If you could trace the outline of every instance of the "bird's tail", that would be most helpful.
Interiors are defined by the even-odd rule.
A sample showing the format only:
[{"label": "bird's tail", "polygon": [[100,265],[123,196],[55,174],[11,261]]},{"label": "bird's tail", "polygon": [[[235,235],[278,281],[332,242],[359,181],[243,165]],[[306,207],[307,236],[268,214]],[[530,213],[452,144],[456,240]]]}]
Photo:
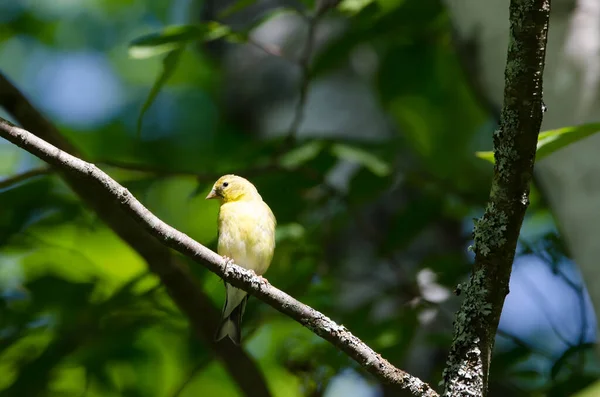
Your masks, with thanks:
[{"label": "bird's tail", "polygon": [[[240,301],[236,299],[231,299],[233,294],[237,299],[237,288],[235,288],[230,285],[226,284],[227,292],[227,297],[223,308],[222,319],[215,336],[215,340],[218,341],[228,336],[235,345],[240,345],[241,341],[241,322],[249,295],[246,294]],[[232,308],[228,306],[237,303],[236,301],[240,302],[236,306]]]}]

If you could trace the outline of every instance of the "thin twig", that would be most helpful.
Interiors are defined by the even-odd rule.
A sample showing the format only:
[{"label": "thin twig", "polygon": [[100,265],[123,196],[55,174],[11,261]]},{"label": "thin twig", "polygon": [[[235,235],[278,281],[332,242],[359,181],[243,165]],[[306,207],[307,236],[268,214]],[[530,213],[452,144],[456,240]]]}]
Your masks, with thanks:
[{"label": "thin twig", "polygon": [[64,152],[27,131],[13,125],[5,120],[0,119],[0,135],[14,144],[26,150],[52,165],[65,171],[74,174],[110,195],[124,212],[164,245],[177,251],[192,260],[203,265],[229,283],[250,293],[303,325],[336,347],[358,363],[363,368],[381,381],[395,386],[399,389],[408,390],[415,396],[439,396],[430,386],[419,379],[393,366],[343,326],[337,324],[323,314],[300,302],[269,284],[263,277],[256,276],[254,272],[227,261],[221,256],[172,227],[163,222],[146,208],[127,190],[94,165]]},{"label": "thin twig", "polygon": [[0,190],[1,190],[13,187],[27,180],[34,178],[38,176],[47,175],[53,172],[49,167],[41,167],[33,169],[27,171],[7,178],[0,181]]},{"label": "thin twig", "polygon": [[307,22],[307,35],[303,50],[297,63],[300,69],[299,95],[293,118],[288,131],[284,147],[288,147],[296,142],[300,127],[304,119],[308,96],[308,92],[311,80],[310,71],[310,65],[315,43],[315,37],[318,24],[323,13],[317,13],[311,16],[306,15],[305,19]]}]

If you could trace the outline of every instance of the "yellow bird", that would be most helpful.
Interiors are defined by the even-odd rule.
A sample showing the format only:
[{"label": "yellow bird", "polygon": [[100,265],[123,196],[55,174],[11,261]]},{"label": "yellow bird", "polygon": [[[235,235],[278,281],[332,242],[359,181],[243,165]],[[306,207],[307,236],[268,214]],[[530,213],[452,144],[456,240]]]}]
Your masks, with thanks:
[{"label": "yellow bird", "polygon": [[[264,274],[270,265],[275,247],[275,235],[276,219],[268,205],[263,201],[255,186],[244,178],[234,175],[225,175],[218,179],[206,199],[220,199],[220,206],[218,220],[218,253],[224,257],[232,259],[234,263],[247,269],[251,269],[258,275]],[[226,299],[223,309],[221,322],[215,337],[217,341],[227,336],[238,346],[241,340],[241,321],[249,295],[245,292],[226,283]]]}]

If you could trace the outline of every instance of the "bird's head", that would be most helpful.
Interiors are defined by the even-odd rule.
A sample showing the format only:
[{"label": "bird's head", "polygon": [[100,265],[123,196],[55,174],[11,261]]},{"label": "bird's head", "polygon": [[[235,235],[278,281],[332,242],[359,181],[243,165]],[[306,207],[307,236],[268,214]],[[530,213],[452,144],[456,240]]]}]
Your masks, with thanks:
[{"label": "bird's head", "polygon": [[245,201],[258,199],[262,199],[254,185],[244,178],[236,175],[229,174],[223,176],[216,181],[211,191],[207,196],[206,199],[212,199],[217,198],[224,203],[239,201]]}]

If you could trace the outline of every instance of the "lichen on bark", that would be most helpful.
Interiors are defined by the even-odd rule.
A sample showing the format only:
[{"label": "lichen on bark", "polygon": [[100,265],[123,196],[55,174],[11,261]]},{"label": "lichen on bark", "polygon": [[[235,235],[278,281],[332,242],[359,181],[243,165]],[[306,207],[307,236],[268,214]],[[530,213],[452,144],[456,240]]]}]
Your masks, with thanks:
[{"label": "lichen on bark", "polygon": [[486,300],[488,290],[485,283],[486,279],[485,271],[481,269],[474,273],[465,288],[465,298],[454,320],[454,349],[450,352],[443,375],[444,386],[444,396],[465,395],[479,396],[478,391],[483,389],[484,378],[483,374],[484,360],[479,344],[480,340],[477,330],[477,323],[481,318],[489,315],[492,307]]},{"label": "lichen on bark", "polygon": [[507,231],[508,216],[505,212],[496,208],[494,202],[490,201],[482,218],[474,220],[474,232],[473,230],[474,244],[469,248],[473,251],[485,256],[489,254],[493,248],[500,248],[507,240],[504,233]]},{"label": "lichen on bark", "polygon": [[475,244],[469,248],[475,252],[475,264],[470,280],[464,289],[465,297],[454,323],[454,337],[443,376],[444,396],[486,396],[491,353],[494,345],[494,340],[505,298],[508,293],[509,281],[519,233],[528,203],[529,187],[532,177],[537,141],[543,113],[542,90],[542,75],[544,64],[550,6],[550,0],[510,0],[510,34],[505,75],[504,101],[499,127],[493,136],[495,160],[494,174],[489,200],[484,215],[475,221],[473,235]]}]

